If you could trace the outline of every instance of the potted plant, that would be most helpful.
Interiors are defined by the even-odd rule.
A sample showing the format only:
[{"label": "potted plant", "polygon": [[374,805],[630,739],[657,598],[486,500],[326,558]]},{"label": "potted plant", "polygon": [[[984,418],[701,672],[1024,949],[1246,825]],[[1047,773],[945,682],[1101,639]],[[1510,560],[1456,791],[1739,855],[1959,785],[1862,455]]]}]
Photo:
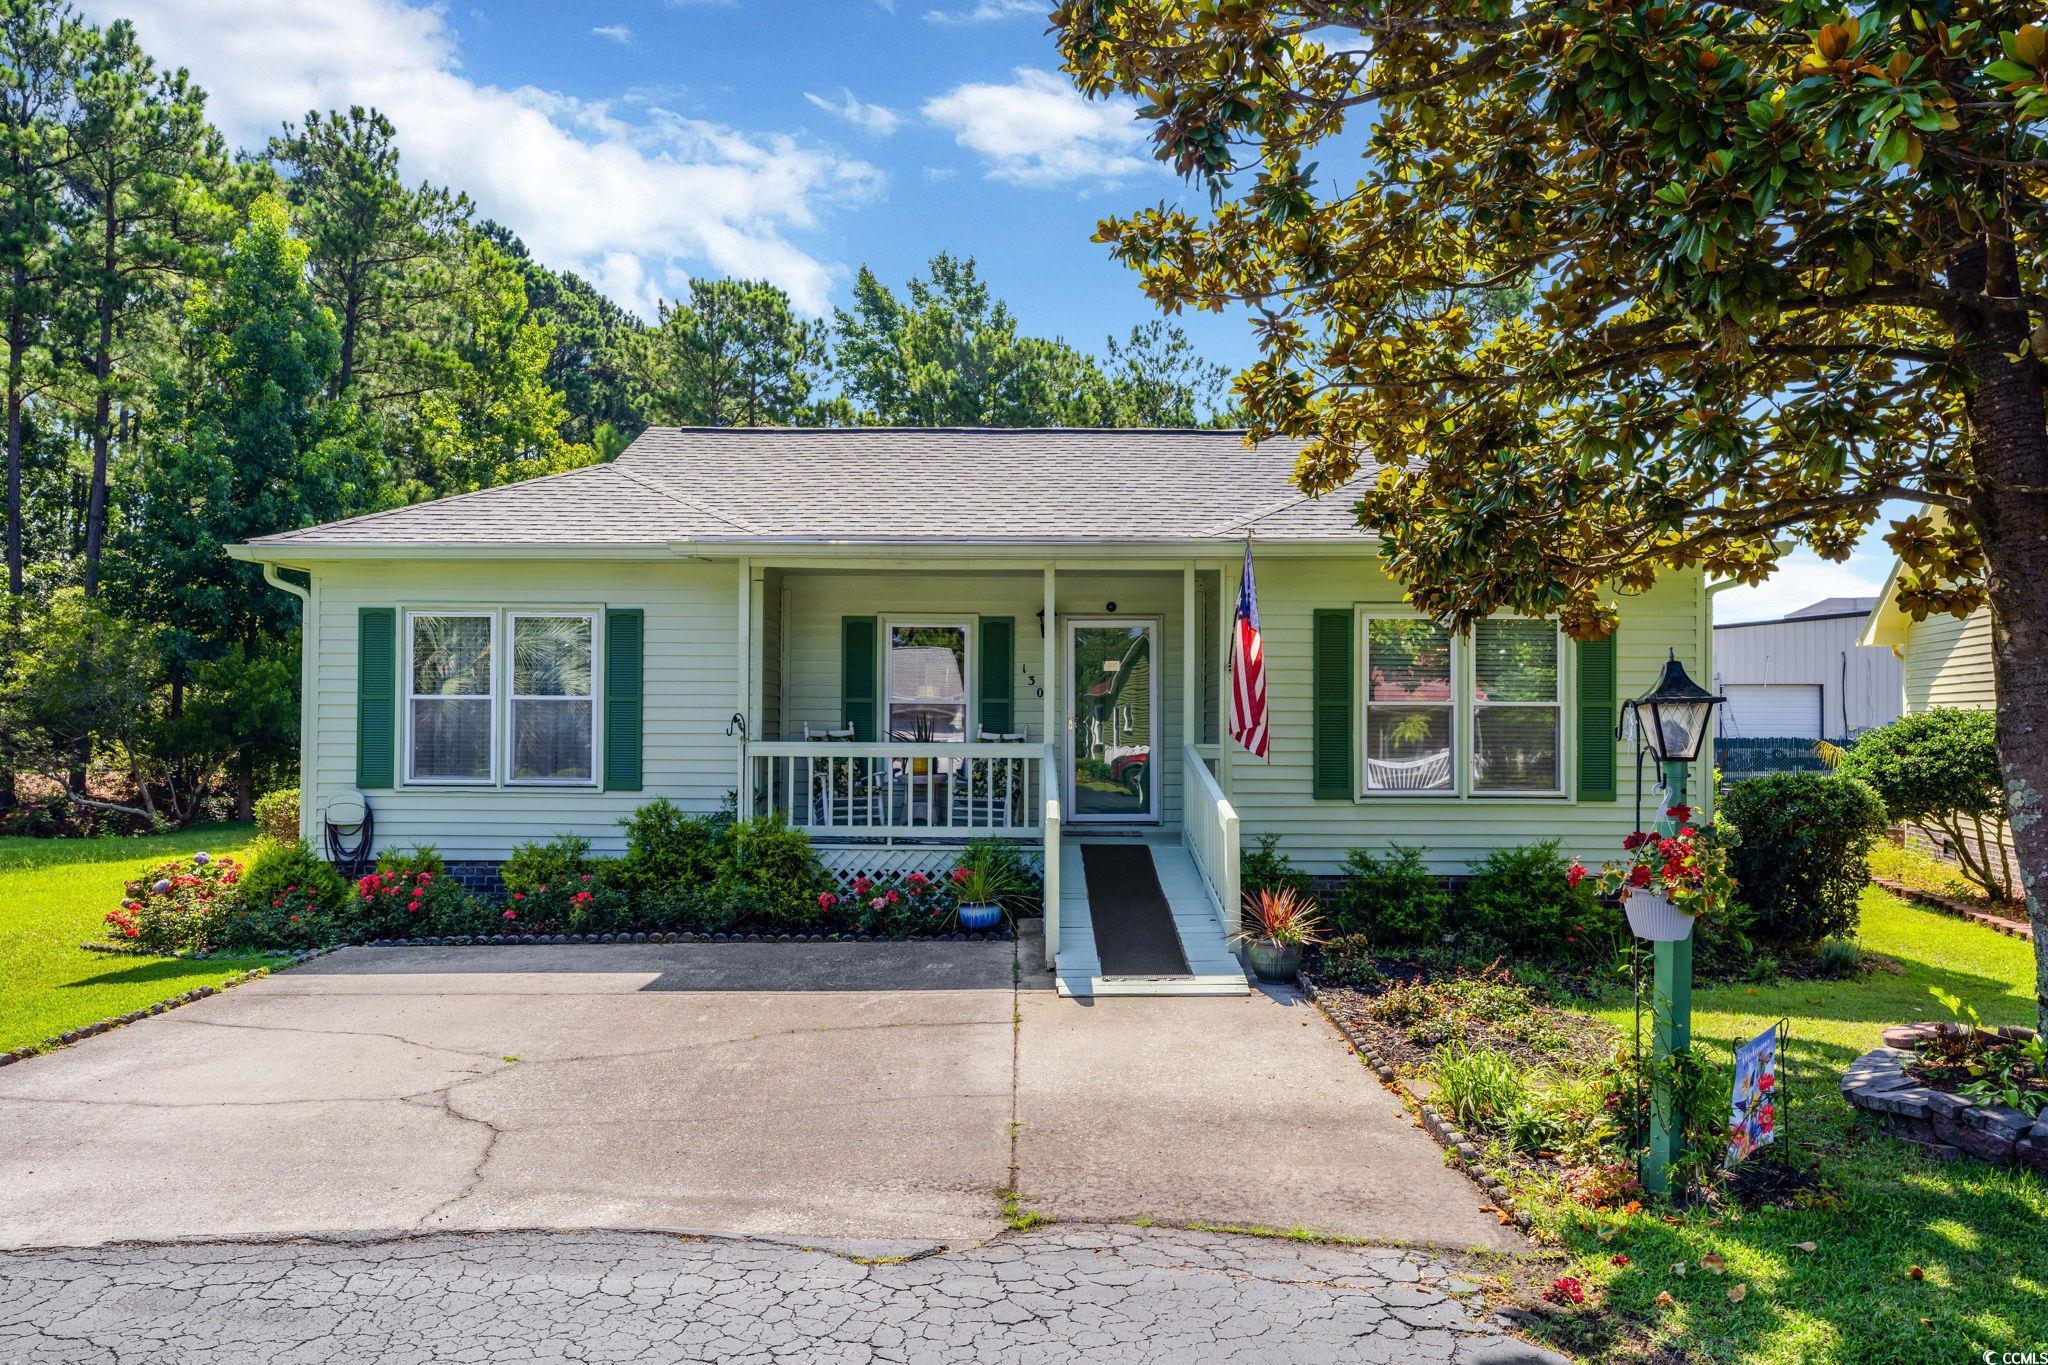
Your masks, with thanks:
[{"label": "potted plant", "polygon": [[1245,896],[1246,926],[1231,936],[1244,945],[1255,976],[1262,982],[1275,983],[1292,982],[1298,975],[1304,947],[1322,941],[1318,908],[1313,900],[1291,888],[1267,888]]},{"label": "potted plant", "polygon": [[980,840],[963,851],[950,876],[958,901],[957,913],[962,928],[971,931],[982,931],[993,928],[1003,920],[1011,903],[1028,894],[1030,887],[1028,878],[1013,852],[994,841]]},{"label": "potted plant", "polygon": [[[1691,812],[1685,805],[1673,805],[1667,813],[1679,826],[1672,836],[1638,830],[1623,838],[1624,860],[1604,864],[1596,880],[1596,891],[1604,897],[1620,896],[1632,933],[1651,942],[1681,941],[1691,936],[1696,915],[1723,905],[1734,884],[1728,874],[1728,833],[1719,827],[1695,828],[1689,823]],[[1574,887],[1591,873],[1575,862],[1567,874]]]}]

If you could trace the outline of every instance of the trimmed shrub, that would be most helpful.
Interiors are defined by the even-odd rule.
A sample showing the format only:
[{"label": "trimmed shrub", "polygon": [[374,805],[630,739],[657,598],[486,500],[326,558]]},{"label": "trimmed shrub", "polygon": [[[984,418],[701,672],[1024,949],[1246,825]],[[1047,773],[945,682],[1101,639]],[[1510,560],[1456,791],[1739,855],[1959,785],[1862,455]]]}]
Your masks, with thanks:
[{"label": "trimmed shrub", "polygon": [[300,821],[300,793],[298,787],[273,790],[260,798],[253,804],[253,815],[260,832],[266,838],[279,844],[299,839]]},{"label": "trimmed shrub", "polygon": [[477,931],[492,934],[536,934],[543,933],[604,934],[648,927],[633,912],[625,894],[593,873],[585,873],[573,880],[543,886],[531,892],[515,892],[507,905],[495,908],[495,919],[487,914],[488,926]]},{"label": "trimmed shrub", "polygon": [[507,893],[533,895],[545,888],[566,886],[596,871],[596,863],[590,856],[590,841],[582,836],[563,834],[545,843],[528,842],[518,845],[500,871]]},{"label": "trimmed shrub", "polygon": [[626,839],[627,851],[614,870],[617,882],[634,900],[650,902],[713,881],[723,856],[723,840],[733,821],[729,815],[695,816],[687,813],[666,798],[659,798],[636,809],[632,815],[621,820]]},{"label": "trimmed shrub", "polygon": [[356,881],[353,894],[338,917],[343,937],[359,941],[388,938],[438,937],[503,931],[484,928],[487,907],[443,871],[405,865],[401,855],[389,854],[380,859],[380,869]]},{"label": "trimmed shrub", "polygon": [[1341,935],[1362,934],[1376,943],[1429,943],[1441,938],[1453,901],[1442,881],[1426,867],[1419,849],[1393,844],[1382,858],[1360,849],[1349,853],[1344,868],[1344,880],[1329,901],[1334,931]]},{"label": "trimmed shrub", "polygon": [[205,951],[224,943],[227,921],[239,905],[244,867],[231,857],[217,857],[203,852],[158,863],[125,885],[125,895],[120,907],[105,916],[109,939],[148,951],[165,954]]},{"label": "trimmed shrub", "polygon": [[1263,891],[1292,891],[1299,896],[1307,896],[1312,888],[1311,879],[1307,873],[1294,865],[1287,855],[1278,849],[1279,836],[1275,834],[1258,835],[1254,850],[1242,855],[1240,862],[1240,885],[1242,894],[1249,898]]},{"label": "trimmed shrub", "polygon": [[1810,953],[1824,938],[1853,934],[1858,916],[1858,897],[1869,880],[1868,853],[1886,830],[1886,807],[1863,781],[1837,774],[1784,773],[1765,776],[1733,785],[1723,795],[1720,815],[1738,830],[1741,838],[1730,851],[1730,869],[1743,910],[1742,932],[1764,944]]},{"label": "trimmed shrub", "polygon": [[332,866],[315,854],[306,842],[296,838],[262,845],[241,878],[239,903],[222,930],[227,940],[238,947],[299,949],[333,942],[339,931],[337,918],[349,898],[348,884]]},{"label": "trimmed shrub", "polygon": [[429,871],[436,879],[448,876],[447,864],[436,845],[416,843],[408,847],[386,849],[376,860],[377,870],[407,876]]},{"label": "trimmed shrub", "polygon": [[1366,934],[1350,933],[1332,938],[1321,947],[1319,960],[1314,973],[1319,982],[1331,985],[1359,988],[1367,988],[1381,984],[1386,978],[1374,959],[1372,942]]},{"label": "trimmed shrub", "polygon": [[807,928],[824,914],[818,898],[832,891],[832,879],[816,855],[806,834],[787,825],[777,814],[735,822],[726,841],[731,857],[715,878],[713,894],[719,900],[740,906],[746,919],[780,930]]},{"label": "trimmed shrub", "polygon": [[1516,951],[1551,957],[1584,956],[1603,946],[1619,922],[1619,911],[1600,904],[1585,885],[1573,885],[1568,876],[1570,863],[1560,855],[1558,841],[1548,840],[1524,846],[1495,849],[1474,870],[1463,896],[1462,917],[1472,931]]},{"label": "trimmed shrub", "polygon": [[1965,874],[1987,895],[2000,900],[2013,897],[2000,859],[1980,857],[1977,849],[1996,849],[2006,814],[2006,797],[1997,745],[1997,725],[1994,712],[1937,708],[1907,716],[1859,737],[1837,765],[1835,775],[1868,783],[1892,820],[1931,826],[1946,835]]}]

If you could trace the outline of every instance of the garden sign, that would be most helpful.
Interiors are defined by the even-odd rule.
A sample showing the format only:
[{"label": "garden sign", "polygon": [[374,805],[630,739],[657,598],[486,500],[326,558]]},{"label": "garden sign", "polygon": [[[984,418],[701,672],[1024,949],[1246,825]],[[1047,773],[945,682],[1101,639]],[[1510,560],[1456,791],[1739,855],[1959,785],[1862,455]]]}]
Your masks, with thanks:
[{"label": "garden sign", "polygon": [[1780,1097],[1777,1092],[1782,1028],[1782,1020],[1753,1039],[1736,1047],[1727,1165],[1731,1167],[1753,1154],[1757,1149],[1775,1142]]}]

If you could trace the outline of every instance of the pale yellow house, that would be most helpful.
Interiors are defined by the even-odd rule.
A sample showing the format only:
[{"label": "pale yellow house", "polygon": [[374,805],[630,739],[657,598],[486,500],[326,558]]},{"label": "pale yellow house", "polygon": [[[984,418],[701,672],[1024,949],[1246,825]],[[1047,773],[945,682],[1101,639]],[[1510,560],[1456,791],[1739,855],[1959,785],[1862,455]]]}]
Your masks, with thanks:
[{"label": "pale yellow house", "polygon": [[[1236,921],[1239,849],[1265,833],[1311,872],[1333,873],[1352,848],[1416,845],[1447,875],[1499,846],[1552,837],[1587,860],[1610,855],[1633,822],[1633,767],[1616,732],[1619,700],[1651,686],[1668,652],[1710,677],[1711,620],[1701,575],[1675,574],[1625,602],[1614,638],[1575,645],[1550,621],[1497,618],[1456,639],[1410,610],[1341,499],[1307,500],[1290,483],[1296,449],[1207,431],[653,429],[610,464],[257,540],[231,550],[305,601],[303,821],[317,846],[330,810],[369,806],[379,847],[429,841],[451,859],[498,862],[522,841],[573,832],[615,852],[621,818],[657,795],[706,811],[731,797],[743,814],[778,813],[807,831],[837,869],[929,863],[976,834],[1024,840],[1044,861],[1051,897],[1047,945],[1070,992],[1117,988],[1101,971],[1077,842],[1138,841],[1149,850],[1190,970],[1150,989],[1244,989],[1223,937]],[[1270,762],[1226,743],[1230,629],[1247,535],[1255,551],[1272,733]]]}]

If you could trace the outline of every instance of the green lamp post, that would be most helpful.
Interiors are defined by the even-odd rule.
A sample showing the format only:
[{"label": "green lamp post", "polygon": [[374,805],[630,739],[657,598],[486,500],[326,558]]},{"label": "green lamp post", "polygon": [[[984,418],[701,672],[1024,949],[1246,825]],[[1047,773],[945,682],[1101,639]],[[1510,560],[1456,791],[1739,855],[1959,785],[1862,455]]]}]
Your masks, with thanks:
[{"label": "green lamp post", "polygon": [[[1671,1166],[1683,1154],[1683,1130],[1667,1059],[1690,1050],[1693,946],[1689,931],[1684,937],[1653,942],[1653,1081],[1649,1146],[1643,1169],[1644,1188],[1661,1196],[1669,1191]],[[1661,768],[1667,796],[1658,823],[1659,834],[1674,835],[1680,826],[1669,814],[1671,806],[1685,802],[1689,766],[1699,759],[1713,710],[1726,699],[1708,692],[1691,679],[1673,651],[1655,687],[1624,705],[1633,713],[1644,744]]]}]

